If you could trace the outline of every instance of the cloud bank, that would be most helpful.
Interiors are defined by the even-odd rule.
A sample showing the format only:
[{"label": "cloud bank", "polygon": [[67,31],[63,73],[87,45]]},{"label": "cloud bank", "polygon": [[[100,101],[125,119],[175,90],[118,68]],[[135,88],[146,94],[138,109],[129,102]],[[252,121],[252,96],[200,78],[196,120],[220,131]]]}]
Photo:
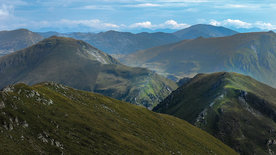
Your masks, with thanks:
[{"label": "cloud bank", "polygon": [[246,22],[236,19],[228,19],[221,21],[211,20],[209,24],[215,26],[220,26],[231,27],[239,29],[245,29],[258,28],[262,30],[276,30],[276,25],[274,25],[270,23],[259,21],[257,21],[253,23]]}]

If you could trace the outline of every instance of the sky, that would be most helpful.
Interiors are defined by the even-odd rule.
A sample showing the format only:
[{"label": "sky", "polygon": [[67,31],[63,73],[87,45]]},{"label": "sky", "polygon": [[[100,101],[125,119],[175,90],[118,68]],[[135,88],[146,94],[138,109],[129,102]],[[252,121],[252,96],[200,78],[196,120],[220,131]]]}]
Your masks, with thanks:
[{"label": "sky", "polygon": [[185,28],[197,24],[208,24],[227,27],[235,30],[246,31],[260,30],[265,31],[276,29],[276,0],[0,0],[0,30],[10,30],[24,28],[37,32],[55,31],[62,32],[98,32],[111,30],[135,32],[144,31],[173,31]]}]

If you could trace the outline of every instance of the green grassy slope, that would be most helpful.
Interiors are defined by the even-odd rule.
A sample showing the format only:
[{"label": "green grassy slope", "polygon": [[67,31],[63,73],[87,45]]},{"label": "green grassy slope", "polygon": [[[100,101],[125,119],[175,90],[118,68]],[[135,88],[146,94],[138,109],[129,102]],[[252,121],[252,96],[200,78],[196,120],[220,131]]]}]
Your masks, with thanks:
[{"label": "green grassy slope", "polygon": [[186,40],[176,43],[153,48],[137,52],[125,58],[125,63],[132,66],[137,66],[146,67],[165,75],[174,75],[178,77],[188,76],[192,76],[198,73],[221,72],[219,71],[237,72],[251,76],[258,80],[274,86],[276,88],[276,74],[275,70],[276,66],[276,34],[273,32],[259,32],[257,33],[242,33],[227,37],[211,38],[199,38],[192,40]]},{"label": "green grassy slope", "polygon": [[176,83],[157,74],[152,71],[142,68],[135,68],[119,65],[103,65],[98,75],[94,89],[94,91],[105,95],[125,101],[138,105],[142,105],[150,109],[156,105],[169,95],[172,91],[176,89],[177,87]]},{"label": "green grassy slope", "polygon": [[24,84],[18,84],[7,87],[0,92],[0,154],[55,154],[59,153],[70,154],[236,154],[233,150],[221,142],[205,132],[180,119],[171,116],[155,113],[144,108],[110,98],[101,95],[83,91],[76,90],[59,84],[51,83],[42,83],[30,87]]},{"label": "green grassy slope", "polygon": [[274,141],[276,137],[276,89],[259,82],[250,77],[235,73],[219,72],[221,73],[205,74],[199,74],[187,83],[182,86],[175,91],[157,106],[152,110],[159,112],[173,115],[188,121],[193,124],[203,129],[221,140],[242,154],[268,154],[276,151]]},{"label": "green grassy slope", "polygon": [[175,83],[167,79],[160,76],[153,72],[146,69],[138,68],[133,68],[122,65],[115,59],[109,55],[99,50],[84,42],[69,38],[57,37],[51,37],[23,50],[15,52],[9,55],[4,56],[0,58],[0,88],[13,83],[22,82],[30,85],[41,82],[52,81],[73,87],[78,89],[98,92],[108,96],[136,104],[151,108],[165,98],[173,90],[177,87]]}]

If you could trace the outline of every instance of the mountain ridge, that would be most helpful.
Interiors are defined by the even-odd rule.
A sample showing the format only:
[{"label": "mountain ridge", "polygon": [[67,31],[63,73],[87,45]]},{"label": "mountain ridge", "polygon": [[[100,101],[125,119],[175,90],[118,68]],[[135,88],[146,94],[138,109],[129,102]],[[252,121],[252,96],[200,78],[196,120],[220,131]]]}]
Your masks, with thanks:
[{"label": "mountain ridge", "polygon": [[37,33],[33,32],[32,32],[26,29],[16,29],[18,30],[6,31],[0,31],[0,56],[2,56],[13,52],[27,47],[32,45],[42,40],[44,38]]},{"label": "mountain ridge", "polygon": [[249,76],[236,73],[218,72],[219,73],[203,74],[199,74],[192,79],[187,83],[180,87],[154,108],[153,111],[169,114],[185,120],[206,131],[221,140],[241,154],[270,154],[276,151],[276,147],[269,141],[273,141],[276,135],[276,124],[275,120],[276,104],[276,89],[257,81]]},{"label": "mountain ridge", "polygon": [[52,83],[42,83],[31,86],[23,84],[10,85],[4,88],[0,93],[0,142],[2,147],[0,147],[0,153],[25,154],[111,154],[163,154],[184,154],[189,153],[210,154],[236,154],[233,150],[212,136],[184,121],[171,116],[155,113],[144,108],[94,93],[76,90],[69,87],[50,82]]},{"label": "mountain ridge", "polygon": [[180,30],[173,33],[175,35],[182,40],[187,39],[194,39],[200,37],[208,38],[215,37],[222,37],[234,35],[239,33],[238,32],[221,26],[216,26],[204,24],[196,24],[198,25],[193,25],[185,29]]},{"label": "mountain ridge", "polygon": [[0,77],[1,75],[0,87],[18,82],[22,82],[28,84],[33,84],[46,81],[52,81],[73,87],[78,89],[97,92],[112,97],[150,108],[154,106],[169,94],[173,90],[177,87],[175,83],[146,69],[140,68],[133,68],[120,64],[116,59],[105,53],[84,42],[70,38],[58,37],[51,37],[23,50],[4,56],[0,58]]},{"label": "mountain ridge", "polygon": [[[123,32],[111,30],[109,31],[97,33],[77,33],[59,34],[60,36],[64,36],[71,37],[76,39],[83,40],[100,49],[101,50],[105,51],[110,54],[118,55],[118,56],[135,52],[136,51],[157,46],[173,43],[180,41],[180,40],[197,38],[201,36],[204,37],[214,37],[231,35],[239,33],[223,27],[215,27],[215,26],[200,24],[202,25],[195,25],[185,29],[183,29],[173,33],[157,32],[151,32],[153,33],[145,32],[134,33],[128,32]],[[47,33],[39,33],[42,35],[46,34],[49,36]],[[51,32],[55,35],[58,35],[58,33]],[[186,31],[188,32],[186,35]]]},{"label": "mountain ridge", "polygon": [[202,72],[207,73],[225,71],[232,72],[236,72],[252,76],[258,80],[274,86],[276,85],[274,69],[276,66],[275,62],[276,60],[276,47],[274,44],[276,37],[275,32],[268,32],[242,33],[227,37],[209,38],[199,38],[191,40],[184,40],[177,43],[170,44],[136,52],[125,57],[122,62],[128,65],[144,67],[148,68],[166,76],[171,75],[181,78],[181,77],[190,76],[190,77]]}]

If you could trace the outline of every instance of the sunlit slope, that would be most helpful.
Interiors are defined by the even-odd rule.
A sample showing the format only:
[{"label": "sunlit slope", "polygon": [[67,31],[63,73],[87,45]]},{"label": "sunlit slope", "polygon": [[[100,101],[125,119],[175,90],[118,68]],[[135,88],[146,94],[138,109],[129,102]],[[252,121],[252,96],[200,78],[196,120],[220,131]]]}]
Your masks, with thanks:
[{"label": "sunlit slope", "polygon": [[180,78],[184,76],[192,76],[198,73],[219,72],[221,71],[236,72],[249,75],[260,81],[261,81],[276,87],[276,33],[272,32],[265,32],[237,34],[229,37],[209,38],[199,38],[192,40],[186,40],[176,43],[153,48],[137,52],[125,58],[125,63],[129,65],[147,67],[165,75],[173,75]]},{"label": "sunlit slope", "polygon": [[223,141],[223,142],[242,154],[268,154],[276,151],[274,141],[276,134],[276,125],[275,121],[276,115],[276,89],[259,82],[250,77],[235,73],[219,72],[221,73],[205,74],[200,74],[195,77],[175,91],[157,106],[153,109],[154,111],[169,114],[181,118],[208,132]]},{"label": "sunlit slope", "polygon": [[115,59],[109,55],[101,51],[82,41],[69,38],[59,37],[51,37],[23,50],[4,56],[0,58],[0,88],[13,83],[22,82],[29,84],[33,84],[46,81],[52,81],[70,86],[78,89],[98,92],[111,97],[130,102],[134,104],[142,105],[146,107],[151,108],[165,98],[173,90],[177,88],[176,84],[172,81],[160,76],[153,72],[146,69],[129,67],[122,65]]},{"label": "sunlit slope", "polygon": [[7,87],[0,93],[0,145],[0,154],[56,154],[60,153],[67,154],[235,154],[235,152],[220,141],[203,131],[182,120],[171,116],[155,113],[144,108],[127,103],[97,94],[77,90],[54,83],[43,83],[30,87],[24,84],[18,84]]}]

